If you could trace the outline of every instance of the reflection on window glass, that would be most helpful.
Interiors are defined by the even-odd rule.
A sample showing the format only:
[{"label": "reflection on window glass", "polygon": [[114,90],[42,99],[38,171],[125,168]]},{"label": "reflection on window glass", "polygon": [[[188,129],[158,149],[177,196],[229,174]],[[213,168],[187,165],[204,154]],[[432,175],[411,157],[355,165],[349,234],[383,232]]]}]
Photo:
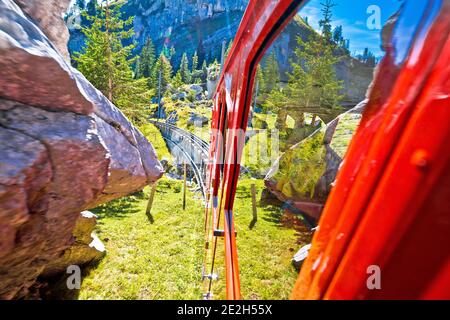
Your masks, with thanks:
[{"label": "reflection on window glass", "polygon": [[245,174],[264,179],[269,191],[294,211],[298,210],[307,215],[311,221],[317,221],[353,135],[360,121],[368,89],[373,79],[374,70],[384,55],[382,47],[382,27],[400,8],[402,1],[389,1],[311,0],[304,5],[266,53],[258,67],[252,108],[243,160]]}]

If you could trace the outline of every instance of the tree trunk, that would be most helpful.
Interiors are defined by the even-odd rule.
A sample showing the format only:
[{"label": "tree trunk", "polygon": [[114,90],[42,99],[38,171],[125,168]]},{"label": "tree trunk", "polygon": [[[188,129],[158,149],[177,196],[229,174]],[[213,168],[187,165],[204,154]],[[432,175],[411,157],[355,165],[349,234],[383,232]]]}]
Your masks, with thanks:
[{"label": "tree trunk", "polygon": [[284,132],[286,128],[286,121],[288,113],[287,112],[286,108],[280,108],[278,111],[278,113],[276,123],[277,128],[281,131]]},{"label": "tree trunk", "polygon": [[297,112],[294,119],[295,121],[295,128],[303,128],[304,126],[304,120],[305,122],[304,113],[302,112]]},{"label": "tree trunk", "polygon": [[110,17],[109,12],[109,1],[107,0],[105,6],[105,16],[106,14],[105,25],[108,43],[107,56],[108,54],[108,99],[112,102],[113,98],[113,94],[112,67],[112,56],[110,39],[109,26],[109,21]]}]

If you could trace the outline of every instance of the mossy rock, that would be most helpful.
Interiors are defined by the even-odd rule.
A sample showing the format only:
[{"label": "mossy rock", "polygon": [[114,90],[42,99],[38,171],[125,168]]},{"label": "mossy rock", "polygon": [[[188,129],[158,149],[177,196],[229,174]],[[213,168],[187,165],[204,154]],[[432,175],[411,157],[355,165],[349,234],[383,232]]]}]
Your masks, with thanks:
[{"label": "mossy rock", "polygon": [[276,193],[281,194],[284,199],[288,199],[296,201],[305,201],[317,203],[324,203],[327,198],[338,171],[341,162],[344,156],[355,131],[358,126],[361,119],[360,108],[357,112],[353,110],[341,115],[327,125],[317,130],[307,138],[289,148],[279,159],[276,165],[272,167],[265,179],[267,185]]}]

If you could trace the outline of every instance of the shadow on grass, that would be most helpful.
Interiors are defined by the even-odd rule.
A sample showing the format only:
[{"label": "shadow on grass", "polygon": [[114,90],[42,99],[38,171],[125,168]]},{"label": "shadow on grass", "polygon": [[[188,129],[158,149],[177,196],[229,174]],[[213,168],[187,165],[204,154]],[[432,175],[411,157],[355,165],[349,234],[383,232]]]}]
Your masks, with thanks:
[{"label": "shadow on grass", "polygon": [[286,211],[283,215],[281,220],[281,224],[285,227],[291,228],[295,230],[295,234],[297,239],[297,244],[301,244],[310,243],[312,239],[312,235],[313,233],[303,222],[301,218],[299,218],[296,214]]},{"label": "shadow on grass", "polygon": [[265,213],[263,217],[262,218],[263,220],[274,224],[280,227],[283,227],[281,220],[283,215],[283,211],[277,206],[273,205],[269,205],[265,204],[267,205],[260,205],[260,208],[263,208]]},{"label": "shadow on grass", "polygon": [[283,202],[280,201],[265,190],[264,190],[260,200],[258,206],[264,210],[266,214],[261,218],[266,221],[274,224],[280,227],[286,227],[282,223],[283,211],[281,208]]},{"label": "shadow on grass", "polygon": [[131,214],[136,213],[140,211],[139,204],[145,196],[143,192],[139,192],[129,196],[128,196],[111,201],[105,204],[99,206],[91,210],[95,214],[97,215],[99,224],[101,224],[101,219],[106,218],[117,218],[119,219],[128,217]]},{"label": "shadow on grass", "polygon": [[258,219],[253,218],[249,225],[249,229],[252,230],[256,224],[257,220]]},{"label": "shadow on grass", "polygon": [[298,244],[310,243],[312,236],[312,232],[303,222],[301,218],[291,212],[285,211],[281,208],[282,203],[278,200],[270,199],[270,201],[260,201],[260,208],[264,208],[266,214],[261,218],[268,222],[272,223],[281,228],[287,228],[294,229]]},{"label": "shadow on grass", "polygon": [[81,271],[80,288],[69,289],[68,284],[69,283],[73,284],[73,279],[70,278],[72,274],[65,273],[63,272],[47,278],[38,278],[39,288],[39,296],[44,300],[78,300],[83,281],[93,270],[95,270],[103,258],[96,261],[88,263],[79,267],[81,267]]},{"label": "shadow on grass", "polygon": [[150,224],[154,224],[155,221],[152,213],[150,212],[146,212],[146,215],[148,220]]}]

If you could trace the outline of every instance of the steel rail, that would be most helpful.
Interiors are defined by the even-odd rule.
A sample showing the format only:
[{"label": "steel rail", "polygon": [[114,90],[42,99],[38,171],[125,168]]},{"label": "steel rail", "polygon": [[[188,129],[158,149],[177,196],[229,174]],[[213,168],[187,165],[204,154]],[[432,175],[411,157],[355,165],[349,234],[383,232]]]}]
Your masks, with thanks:
[{"label": "steel rail", "polygon": [[[149,120],[149,122],[156,126],[161,132],[164,139],[169,143],[178,148],[184,155],[186,159],[190,164],[193,170],[201,191],[204,201],[206,198],[206,185],[204,175],[206,168],[208,156],[209,144],[204,141],[200,138],[189,132],[170,124],[168,124],[153,120]],[[204,168],[199,167],[196,161],[196,157],[192,157],[192,155],[187,152],[180,142],[175,141],[167,136],[164,131],[168,130],[175,133],[184,139],[181,140],[186,144],[186,138],[188,142],[189,140],[191,146],[197,146],[196,150],[200,151],[201,164]]]}]

